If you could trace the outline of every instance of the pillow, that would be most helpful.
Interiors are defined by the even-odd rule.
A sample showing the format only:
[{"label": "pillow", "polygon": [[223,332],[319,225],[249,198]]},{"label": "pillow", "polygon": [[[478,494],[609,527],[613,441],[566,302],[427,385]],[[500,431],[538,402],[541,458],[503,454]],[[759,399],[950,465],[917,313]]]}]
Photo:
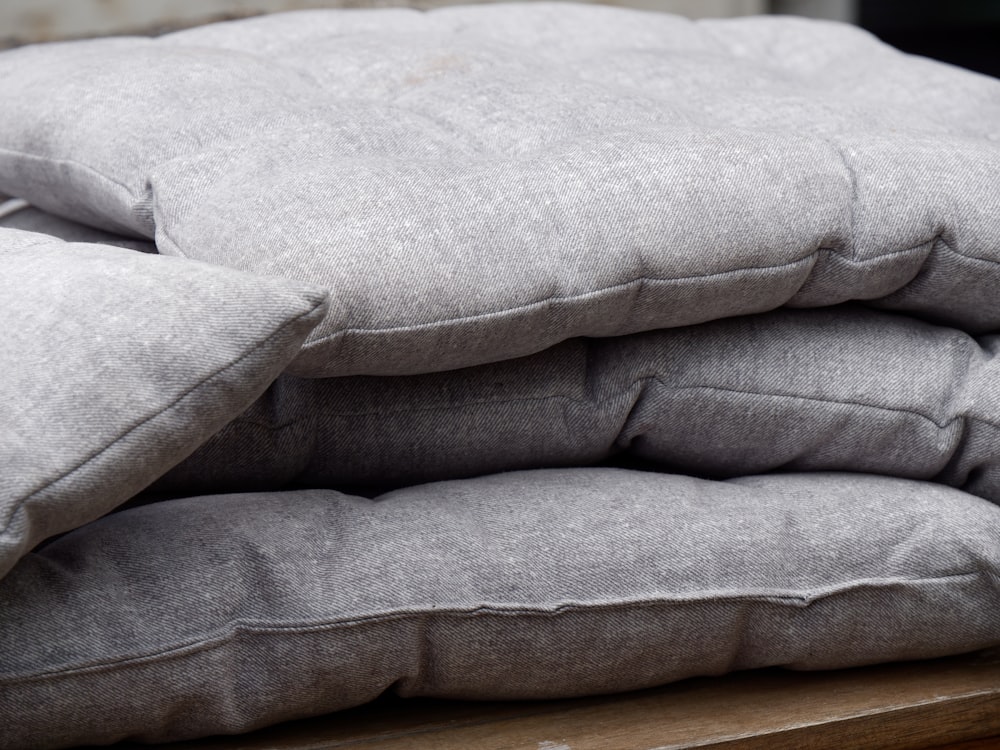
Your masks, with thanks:
[{"label": "pillow", "polygon": [[2,200],[0,195],[0,226],[45,234],[70,242],[96,243],[153,253],[157,252],[154,243],[147,241],[122,236],[96,229],[59,217],[36,208],[19,199]]},{"label": "pillow", "polygon": [[267,724],[355,706],[392,689],[400,695],[492,700],[570,697],[648,687],[688,677],[761,667],[826,669],[963,652],[1000,643],[1000,507],[940,485],[856,474],[807,474],[746,478],[720,483],[678,476],[607,469],[568,469],[504,474],[404,489],[371,501],[326,490],[219,496],[162,502],[123,511],[67,535],[24,559],[0,585],[0,743],[8,750],[57,748],[127,739],[155,742],[250,730]]},{"label": "pillow", "polygon": [[20,49],[0,55],[0,99],[8,103],[0,129],[0,188],[62,215],[116,231],[155,236],[160,251],[252,271],[309,280],[331,291],[334,302],[290,368],[298,376],[393,375],[446,370],[527,355],[574,336],[612,336],[791,306],[824,306],[859,298],[979,332],[1000,329],[1000,226],[993,207],[1000,204],[1000,81],[900,54],[849,26],[782,18],[696,23],[670,16],[588,6],[512,4],[417,13],[332,11],[272,16],[148,39],[115,38]]},{"label": "pillow", "polygon": [[296,353],[305,336],[325,311],[325,294],[299,283],[252,276],[191,261],[90,244],[69,244],[41,234],[0,228],[0,361],[5,363],[0,392],[0,575],[5,574],[18,558],[43,539],[95,519],[135,494],[184,457],[257,398]]},{"label": "pillow", "polygon": [[844,306],[822,310],[787,310],[611,339],[575,339],[530,357],[451,372],[406,377],[319,379],[281,377],[259,401],[153,486],[158,490],[188,494],[297,486],[376,488],[508,470],[591,464],[614,458],[640,459],[660,469],[720,478],[778,470],[850,470],[941,481],[1000,502],[1000,364],[998,336],[974,338],[960,331],[860,307]]}]

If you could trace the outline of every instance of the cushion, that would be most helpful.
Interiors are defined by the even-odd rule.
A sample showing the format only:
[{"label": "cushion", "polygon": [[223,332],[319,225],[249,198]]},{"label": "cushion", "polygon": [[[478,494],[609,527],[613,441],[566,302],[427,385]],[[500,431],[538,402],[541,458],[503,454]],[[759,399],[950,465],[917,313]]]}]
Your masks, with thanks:
[{"label": "cushion", "polygon": [[370,500],[322,490],[205,497],[163,502],[119,512],[67,535],[25,558],[0,584],[0,742],[7,750],[56,748],[129,739],[152,742],[248,730],[261,725],[357,705],[390,689],[402,695],[476,699],[530,699],[606,693],[753,667],[824,669],[954,653],[983,647],[999,640],[1000,507],[940,485],[857,474],[793,474],[717,481],[610,469],[568,469],[514,473],[414,487]]},{"label": "cushion", "polygon": [[34,207],[19,198],[0,202],[0,226],[50,235],[69,242],[80,242],[104,244],[152,253],[156,252],[155,244],[149,241],[127,237],[104,231],[62,218]]},{"label": "cushion", "polygon": [[257,277],[188,260],[158,256],[101,245],[65,243],[51,236],[0,228],[0,360],[5,364],[0,389],[0,573],[5,574],[18,558],[43,539],[96,518],[132,496],[184,457],[257,398],[297,352],[302,341],[324,312],[325,294],[300,283]]},{"label": "cushion", "polygon": [[599,7],[533,3],[419,11],[322,11],[273,16],[179,32],[158,39],[116,38],[19,49],[0,55],[0,99],[8,103],[0,129],[0,188],[68,218],[156,239],[160,251],[252,271],[310,280],[330,290],[334,302],[290,369],[299,376],[390,375],[446,370],[531,354],[573,336],[609,336],[765,311],[783,305],[810,307],[861,299],[979,332],[1000,328],[1000,214],[1000,81],[898,53],[859,29],[786,17],[692,23],[678,17]]},{"label": "cushion", "polygon": [[299,486],[373,489],[508,470],[591,464],[612,459],[637,459],[659,469],[719,478],[779,470],[850,470],[941,481],[1000,502],[1000,365],[998,336],[972,337],[960,331],[862,307],[842,306],[823,310],[787,310],[611,339],[574,339],[530,357],[451,372],[405,377],[358,377],[316,380],[283,376],[250,408],[155,485],[158,490],[188,494]]}]

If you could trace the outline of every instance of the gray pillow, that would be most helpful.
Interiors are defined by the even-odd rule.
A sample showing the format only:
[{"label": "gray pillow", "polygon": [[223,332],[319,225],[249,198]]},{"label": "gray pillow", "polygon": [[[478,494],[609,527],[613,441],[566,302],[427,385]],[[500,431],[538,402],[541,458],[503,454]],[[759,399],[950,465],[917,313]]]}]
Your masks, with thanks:
[{"label": "gray pillow", "polygon": [[260,400],[154,486],[160,490],[184,494],[298,486],[367,488],[393,486],[507,470],[591,464],[622,455],[650,462],[657,468],[719,478],[778,470],[850,470],[941,481],[1000,502],[1000,337],[987,335],[978,340],[960,331],[861,307],[843,306],[824,310],[787,310],[611,339],[575,339],[530,357],[458,371],[400,378],[359,377],[335,379],[280,378]]},{"label": "gray pillow", "polygon": [[0,584],[0,745],[9,750],[40,750],[129,739],[151,742],[249,730],[262,725],[358,705],[390,689],[404,696],[486,699],[552,698],[637,689],[684,678],[766,666],[825,669],[962,652],[1000,643],[1000,507],[941,485],[855,474],[807,474],[746,478],[720,483],[678,476],[605,469],[569,469],[507,474],[414,487],[371,501],[327,491],[217,496],[158,503],[118,513],[67,535],[24,559]]},{"label": "gray pillow", "polygon": [[34,207],[20,199],[4,200],[0,195],[0,226],[45,234],[70,242],[95,243],[120,247],[151,253],[157,252],[155,244],[146,240],[131,238],[92,228],[51,214]]},{"label": "gray pillow", "polygon": [[1000,204],[1000,81],[902,54],[849,26],[782,18],[693,23],[677,17],[587,6],[512,4],[421,13],[328,11],[267,17],[171,34],[159,39],[118,38],[20,49],[0,55],[0,189],[89,224],[155,237],[160,251],[258,272],[307,279],[332,291],[333,304],[291,368],[298,375],[401,374],[444,370],[531,354],[572,336],[610,336],[792,306],[823,306],[858,298],[980,331],[1000,328],[1000,221],[994,208]]},{"label": "gray pillow", "polygon": [[325,294],[299,283],[244,274],[195,262],[93,244],[71,244],[40,234],[0,228],[0,432],[0,576],[40,540],[91,521],[132,496],[184,457],[258,397],[299,349],[302,340],[325,312]]}]

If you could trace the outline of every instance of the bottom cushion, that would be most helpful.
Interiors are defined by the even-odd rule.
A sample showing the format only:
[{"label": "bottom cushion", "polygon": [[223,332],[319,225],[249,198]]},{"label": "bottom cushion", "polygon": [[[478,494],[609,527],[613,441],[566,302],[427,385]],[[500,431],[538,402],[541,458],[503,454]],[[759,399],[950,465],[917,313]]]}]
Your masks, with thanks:
[{"label": "bottom cushion", "polygon": [[482,699],[553,698],[643,688],[691,676],[778,665],[799,669],[822,669],[961,652],[1000,643],[998,572],[1000,507],[953,489],[914,481],[855,474],[767,475],[722,482],[616,469],[565,469],[512,473],[412,487],[369,500],[327,491],[246,494],[169,501],[123,511],[70,533],[24,558],[0,584],[0,743],[5,748],[51,748],[124,739],[162,741],[233,732],[357,705],[391,689],[403,695]]}]

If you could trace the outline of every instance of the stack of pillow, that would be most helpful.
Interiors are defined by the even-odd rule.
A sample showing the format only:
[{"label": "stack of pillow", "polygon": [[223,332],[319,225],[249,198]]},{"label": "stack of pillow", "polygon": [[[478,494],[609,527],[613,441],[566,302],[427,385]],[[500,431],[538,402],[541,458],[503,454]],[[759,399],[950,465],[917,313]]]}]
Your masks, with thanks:
[{"label": "stack of pillow", "polygon": [[824,669],[957,653],[1000,644],[1000,338],[1000,81],[896,52],[850,26],[785,18],[703,21],[592,6],[529,4],[405,10],[299,12],[208,26],[152,39],[128,37],[26,47],[0,54],[0,191],[14,198],[0,207],[0,747],[56,748],[129,739],[153,742],[235,732],[360,704],[383,693],[477,699],[566,697],[642,688],[688,677],[766,666]]}]

